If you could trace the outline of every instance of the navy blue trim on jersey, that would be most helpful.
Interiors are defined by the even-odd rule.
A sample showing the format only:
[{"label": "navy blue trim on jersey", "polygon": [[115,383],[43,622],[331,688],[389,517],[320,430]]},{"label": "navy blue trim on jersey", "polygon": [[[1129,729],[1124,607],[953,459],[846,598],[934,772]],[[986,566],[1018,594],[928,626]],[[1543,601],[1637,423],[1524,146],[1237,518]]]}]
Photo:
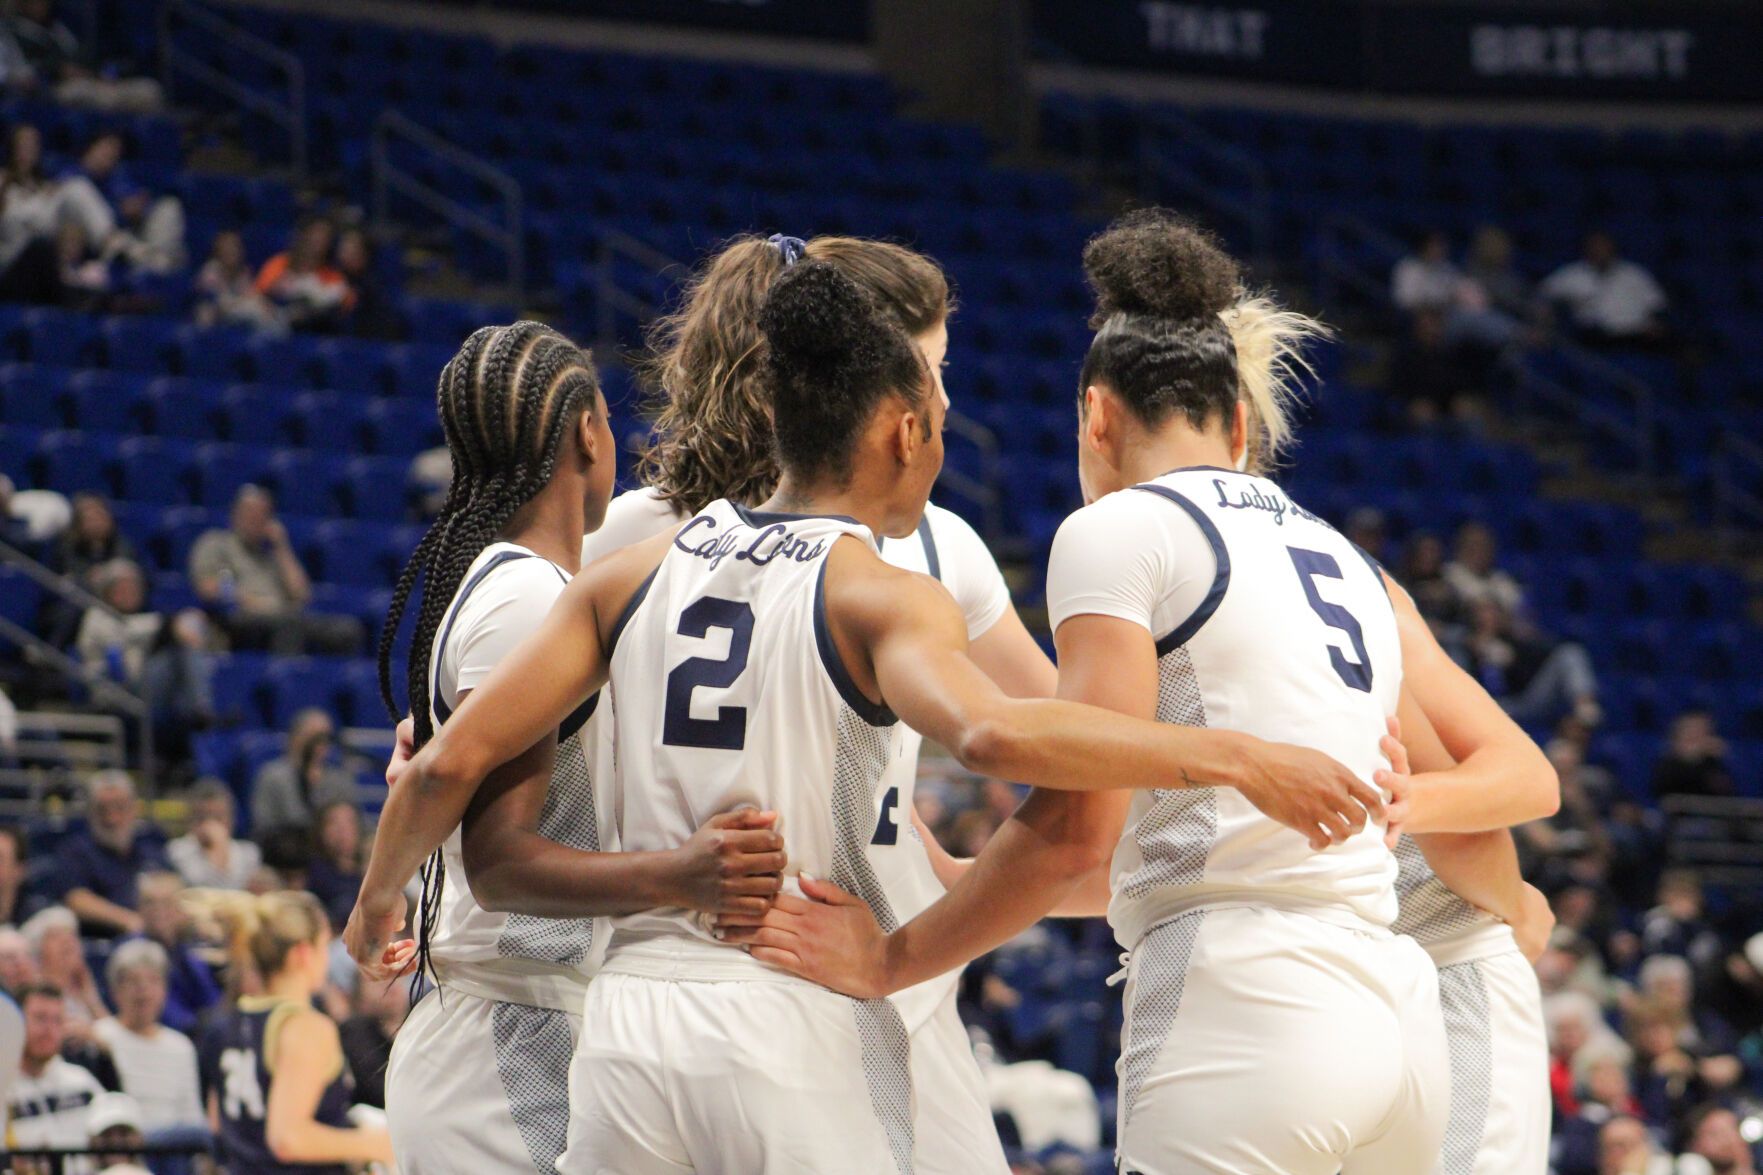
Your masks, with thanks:
[{"label": "navy blue trim on jersey", "polygon": [[558,730],[558,739],[561,744],[582,728],[595,711],[601,692],[596,691],[563,721]]},{"label": "navy blue trim on jersey", "polygon": [[845,522],[860,526],[865,525],[855,519],[845,515],[829,514],[809,514],[778,512],[770,512],[753,510],[731,501],[730,504],[745,525],[757,529],[776,524],[815,519],[828,519]]},{"label": "navy blue trim on jersey", "polygon": [[[509,562],[536,557],[530,553],[518,551],[503,551],[498,553],[465,583],[456,596],[436,648],[444,652],[458,613],[465,602],[490,573]],[[452,711],[442,698],[439,686],[439,675],[437,671],[436,683],[431,700],[431,716],[443,723],[451,717]]]},{"label": "navy blue trim on jersey", "polygon": [[824,667],[844,702],[863,720],[873,726],[890,726],[897,722],[897,718],[885,704],[873,702],[862,694],[853,681],[832,637],[826,617],[825,590],[827,562],[823,559],[817,576],[813,607],[813,622],[817,648]]},{"label": "navy blue trim on jersey", "polygon": [[[1252,474],[1245,470],[1207,465],[1195,465],[1197,466],[1180,467],[1166,471],[1158,476],[1159,478],[1187,472],[1218,472],[1234,474],[1245,476],[1256,477],[1260,475]],[[1145,488],[1143,485],[1133,488]]]},{"label": "navy blue trim on jersey", "polygon": [[1352,547],[1371,569],[1378,584],[1383,590],[1387,598],[1389,594],[1388,584],[1385,579],[1385,569],[1379,561],[1357,544],[1347,540]]},{"label": "navy blue trim on jersey", "polygon": [[646,597],[660,569],[659,563],[635,590],[620,614],[608,637],[606,653],[609,663],[620,636]]},{"label": "navy blue trim on jersey", "polygon": [[940,582],[942,579],[939,556],[928,513],[921,517],[917,532],[923,544],[928,574]]},{"label": "navy blue trim on jersey", "polygon": [[1220,532],[1208,515],[1185,496],[1164,486],[1149,483],[1133,486],[1134,489],[1163,497],[1183,509],[1195,522],[1212,547],[1216,565],[1214,580],[1206,596],[1192,614],[1171,632],[1156,642],[1157,655],[1162,657],[1185,644],[1202,628],[1221,604],[1229,584],[1231,569],[1230,559]]}]

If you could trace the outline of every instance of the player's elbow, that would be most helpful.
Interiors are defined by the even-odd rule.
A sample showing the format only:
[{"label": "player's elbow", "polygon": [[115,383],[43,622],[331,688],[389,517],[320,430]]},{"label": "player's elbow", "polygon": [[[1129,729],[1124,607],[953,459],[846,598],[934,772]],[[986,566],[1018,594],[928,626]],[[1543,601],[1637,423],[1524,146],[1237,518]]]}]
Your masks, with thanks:
[{"label": "player's elbow", "polygon": [[1520,823],[1552,817],[1560,809],[1560,786],[1558,773],[1546,755],[1537,750],[1527,775],[1531,785],[1527,790],[1533,802],[1533,810]]},{"label": "player's elbow", "polygon": [[272,1120],[265,1125],[265,1145],[275,1159],[282,1163],[298,1163],[308,1158],[300,1144],[300,1133],[298,1129]]},{"label": "player's elbow", "polygon": [[1025,734],[1008,717],[1000,715],[985,715],[967,724],[961,731],[952,751],[964,767],[983,775],[1011,776],[1012,768],[1018,761]]}]

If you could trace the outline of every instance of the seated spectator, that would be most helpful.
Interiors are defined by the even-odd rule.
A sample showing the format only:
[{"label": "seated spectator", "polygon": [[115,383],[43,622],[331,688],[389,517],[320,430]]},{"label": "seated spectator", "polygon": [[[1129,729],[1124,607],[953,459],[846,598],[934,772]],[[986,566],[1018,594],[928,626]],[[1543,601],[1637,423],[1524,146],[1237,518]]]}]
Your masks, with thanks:
[{"label": "seated spectator", "polygon": [[339,1032],[343,1049],[354,1081],[356,1102],[383,1109],[385,1104],[385,1075],[393,1042],[409,1011],[409,980],[402,978],[387,983],[358,982],[353,998],[353,1014],[340,1025]]},{"label": "seated spectator", "polygon": [[[308,851],[316,833],[319,812],[337,803],[359,806],[358,788],[354,777],[333,761],[334,726],[328,713],[313,707],[297,712],[291,721],[283,754],[261,766],[254,779],[251,798],[252,836],[263,845],[279,832],[294,831]],[[304,857],[288,864],[270,863],[278,868],[304,867]]]},{"label": "seated spectator", "polygon": [[1731,1027],[1716,1013],[1696,1007],[1694,999],[1693,971],[1688,961],[1680,956],[1659,954],[1647,958],[1640,967],[1637,986],[1641,999],[1674,1016],[1678,1024],[1678,1042],[1701,1057],[1729,1054],[1737,1042]]},{"label": "seated spectator", "polygon": [[1527,868],[1527,876],[1536,876],[1545,889],[1553,882],[1600,885],[1606,876],[1613,851],[1602,815],[1607,805],[1608,793],[1594,797],[1586,783],[1586,771],[1578,744],[1566,739],[1553,739],[1545,749],[1560,781],[1560,806],[1554,815],[1522,825],[1514,830]]},{"label": "seated spectator", "polygon": [[54,546],[47,561],[53,570],[89,586],[89,574],[97,567],[120,560],[138,563],[139,557],[128,537],[121,531],[110,503],[102,494],[82,491],[71,498],[72,520]]},{"label": "seated spectator", "polygon": [[42,140],[37,128],[26,123],[15,127],[10,138],[7,167],[0,185],[0,301],[52,305],[61,302],[63,293],[55,238],[60,218],[59,193],[42,169]]},{"label": "seated spectator", "polygon": [[257,277],[257,290],[278,307],[289,325],[297,330],[335,332],[357,301],[345,277],[329,263],[334,233],[330,222],[322,217],[311,219],[297,229],[289,249],[268,259]]},{"label": "seated spectator", "polygon": [[214,889],[246,889],[262,863],[260,848],[252,841],[235,838],[236,816],[232,791],[225,783],[214,779],[204,779],[197,782],[188,795],[189,831],[167,844],[167,857],[172,866],[189,886]]},{"label": "seated spectator", "polygon": [[354,305],[347,315],[345,325],[350,334],[360,337],[388,340],[402,339],[409,331],[395,301],[384,289],[376,271],[374,249],[367,235],[362,229],[352,227],[341,231],[335,249],[336,268],[355,295]]},{"label": "seated spectator", "polygon": [[1690,1027],[1682,1010],[1661,1001],[1642,999],[1632,1004],[1625,1016],[1628,1040],[1636,1054],[1636,1094],[1650,1122],[1665,1124],[1679,1120],[1690,1108],[1711,1096],[1714,1087],[1710,1080],[1725,1078],[1727,1066],[1718,1058],[1704,1058],[1682,1042],[1686,1029]]},{"label": "seated spectator", "polygon": [[1408,419],[1415,424],[1426,424],[1445,419],[1464,418],[1473,415],[1475,397],[1482,385],[1480,377],[1465,364],[1456,347],[1447,338],[1444,315],[1434,309],[1421,309],[1412,316],[1409,337],[1396,348],[1391,358],[1387,382],[1389,393],[1406,404]]},{"label": "seated spectator", "polygon": [[306,869],[306,888],[320,899],[331,916],[333,925],[340,928],[344,926],[359,894],[365,865],[361,811],[352,799],[328,803],[319,810],[316,839],[316,851]]},{"label": "seated spectator", "polygon": [[199,1089],[196,1052],[188,1036],[159,1022],[166,1000],[168,958],[162,947],[148,939],[133,939],[116,946],[106,966],[107,981],[117,1008],[116,1015],[96,1022],[92,1033],[110,1051],[122,1082],[122,1092],[135,1099],[141,1110],[141,1128],[147,1132],[202,1125],[206,1118]]},{"label": "seated spectator", "polygon": [[1381,510],[1370,506],[1356,507],[1348,516],[1343,534],[1366,554],[1380,563],[1391,562],[1387,548],[1388,535],[1385,517]]},{"label": "seated spectator", "polygon": [[159,613],[146,611],[146,585],[143,573],[136,563],[119,559],[99,566],[91,572],[92,591],[110,608],[91,607],[84,612],[75,641],[75,651],[89,673],[135,688],[139,686],[150,650],[155,646],[163,620]]},{"label": "seated spectator", "polygon": [[41,900],[28,893],[29,870],[26,836],[23,828],[13,825],[0,825],[0,925],[16,925],[42,906]]},{"label": "seated spectator", "polygon": [[78,931],[78,921],[66,907],[51,906],[32,916],[20,929],[32,950],[39,982],[52,985],[62,994],[64,1020],[71,1035],[85,1037],[94,1022],[109,1014],[88,967]]},{"label": "seated spectator", "polygon": [[1662,1152],[1642,1122],[1632,1117],[1617,1117],[1605,1124],[1599,1133],[1598,1175],[1671,1175],[1674,1165],[1670,1156]]},{"label": "seated spectator", "polygon": [[1704,916],[1705,897],[1701,881],[1694,871],[1671,868],[1660,875],[1656,905],[1643,916],[1641,922],[1641,946],[1644,954],[1656,956],[1677,956],[1686,959],[1704,974],[1713,974],[1724,952],[1720,938]]},{"label": "seated spectator", "polygon": [[1581,259],[1563,266],[1545,278],[1538,293],[1547,304],[1564,306],[1578,337],[1586,343],[1609,346],[1661,345],[1667,341],[1669,332],[1663,318],[1668,303],[1664,292],[1646,268],[1620,257],[1614,237],[1603,231],[1592,231],[1584,239]]},{"label": "seated spectator", "polygon": [[1641,1109],[1632,1092],[1629,1071],[1633,1058],[1632,1050],[1618,1038],[1609,1035],[1581,1048],[1575,1057],[1573,1069],[1580,1108],[1578,1116],[1600,1126],[1615,1116],[1639,1116]]},{"label": "seated spectator", "polygon": [[220,620],[236,648],[265,648],[277,654],[321,653],[352,654],[361,648],[362,626],[357,618],[305,612],[311,594],[311,582],[289,542],[286,528],[275,515],[272,496],[260,487],[247,485],[234,497],[229,530],[210,530],[199,537],[189,556],[189,579],[199,599],[220,613]]},{"label": "seated spectator", "polygon": [[141,1150],[147,1143],[143,1125],[145,1116],[141,1104],[127,1094],[107,1091],[95,1097],[88,1111],[89,1145],[96,1153],[95,1159],[98,1175],[153,1175],[142,1163]]},{"label": "seated spectator", "polygon": [[85,56],[76,37],[58,17],[54,0],[19,0],[8,28],[30,69],[35,87],[51,93],[59,103],[120,112],[152,112],[164,108],[164,95],[159,83],[148,77],[113,77],[100,74]]},{"label": "seated spectator", "polygon": [[1445,547],[1441,538],[1431,531],[1421,530],[1413,533],[1405,547],[1398,574],[1398,580],[1414,600],[1417,608],[1444,644],[1448,635],[1455,631],[1461,620],[1461,611],[1457,595],[1444,577]]},{"label": "seated spectator", "polygon": [[21,991],[19,1002],[25,1025],[25,1042],[18,1079],[13,1085],[9,1101],[9,1134],[12,1145],[25,1148],[52,1149],[84,1149],[90,1140],[89,1110],[93,1100],[106,1091],[94,1073],[61,1057],[68,1029],[64,996],[53,984],[39,983]]},{"label": "seated spectator", "polygon": [[1548,996],[1543,1002],[1543,1011],[1550,1051],[1550,1082],[1557,1112],[1565,1116],[1576,1114],[1579,1109],[1573,1065],[1581,1050],[1595,1043],[1602,1047],[1617,1039],[1601,1015],[1597,1002],[1583,992],[1565,991]]},{"label": "seated spectator", "polygon": [[38,981],[39,976],[35,960],[35,954],[30,942],[22,932],[10,925],[0,926],[0,988],[16,1001],[20,992],[30,985]]},{"label": "seated spectator", "polygon": [[288,327],[279,309],[257,289],[255,275],[249,265],[242,236],[232,229],[216,234],[209,258],[197,274],[194,284],[197,299],[194,317],[199,325],[237,324],[250,326],[271,334],[285,333]]},{"label": "seated spectator", "polygon": [[140,819],[140,806],[131,777],[124,771],[108,770],[95,773],[87,783],[87,829],[65,840],[60,847],[62,900],[79,918],[83,932],[100,937],[140,933],[142,926],[138,905],[137,880],[139,873],[166,868],[162,845],[154,830]]},{"label": "seated spectator", "polygon": [[1504,230],[1494,225],[1483,225],[1472,239],[1466,275],[1483,292],[1489,307],[1519,321],[1529,317],[1532,305],[1532,294],[1528,283],[1513,263],[1513,247],[1510,235]]},{"label": "seated spectator", "polygon": [[157,944],[165,954],[165,999],[160,1021],[181,1032],[192,1033],[201,1014],[219,1002],[223,994],[210,965],[192,943],[190,920],[183,906],[185,887],[179,875],[169,872],[143,873],[139,883],[144,940]]},{"label": "seated spectator", "polygon": [[1392,271],[1391,299],[1398,308],[1410,314],[1434,311],[1441,316],[1456,304],[1464,277],[1460,270],[1451,262],[1449,241],[1443,232],[1433,229],[1425,232],[1417,239],[1412,252],[1399,260]]},{"label": "seated spectator", "polygon": [[1758,1175],[1756,1150],[1741,1134],[1739,1116],[1731,1109],[1721,1104],[1711,1103],[1699,1107],[1690,1114],[1685,1124],[1686,1152],[1706,1159],[1716,1175]]},{"label": "seated spectator", "polygon": [[1726,764],[1727,745],[1717,732],[1713,715],[1705,710],[1695,709],[1680,714],[1672,722],[1667,749],[1655,766],[1652,775],[1652,791],[1660,799],[1670,795],[1713,796],[1734,794],[1734,783]]},{"label": "seated spectator", "polygon": [[119,260],[131,270],[163,275],[183,268],[188,260],[184,239],[185,221],[182,203],[173,195],[155,195],[131,179],[123,159],[126,144],[120,131],[106,129],[93,136],[82,151],[77,165],[62,175],[59,185],[63,220],[78,227],[93,257],[105,264]]}]

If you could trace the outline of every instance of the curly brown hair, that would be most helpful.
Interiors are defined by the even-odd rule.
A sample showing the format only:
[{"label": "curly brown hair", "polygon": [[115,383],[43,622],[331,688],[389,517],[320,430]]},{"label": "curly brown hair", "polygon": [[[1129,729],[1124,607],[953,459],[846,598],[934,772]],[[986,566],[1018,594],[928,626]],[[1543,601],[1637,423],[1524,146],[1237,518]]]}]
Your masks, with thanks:
[{"label": "curly brown hair", "polygon": [[[782,252],[761,236],[737,236],[704,262],[685,287],[677,311],[655,321],[648,334],[648,356],[638,369],[651,393],[653,430],[638,467],[642,480],[672,505],[693,513],[719,497],[751,505],[770,497],[780,476],[764,373],[760,314],[775,280],[786,267]],[[954,309],[948,279],[936,261],[895,243],[829,235],[806,242],[805,259],[831,263],[867,292],[909,336],[918,337],[942,323]]]}]

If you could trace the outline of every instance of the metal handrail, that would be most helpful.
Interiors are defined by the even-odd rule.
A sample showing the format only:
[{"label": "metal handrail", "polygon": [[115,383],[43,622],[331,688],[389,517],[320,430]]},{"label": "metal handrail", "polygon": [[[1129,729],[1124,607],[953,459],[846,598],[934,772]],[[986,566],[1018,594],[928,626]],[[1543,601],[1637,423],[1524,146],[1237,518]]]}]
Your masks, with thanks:
[{"label": "metal handrail", "polygon": [[[393,109],[383,110],[375,123],[370,144],[375,222],[384,225],[390,222],[390,195],[395,190],[436,215],[502,249],[507,259],[507,280],[515,297],[523,296],[525,285],[524,193],[522,185],[509,173]],[[494,188],[501,196],[503,220],[500,224],[395,165],[390,158],[391,139],[399,138]]]},{"label": "metal handrail", "polygon": [[[125,733],[122,720],[117,715],[22,711],[17,716],[20,739],[10,757],[16,765],[0,767],[0,819],[21,820],[43,815],[45,801],[51,794],[78,794],[72,786],[80,770],[95,768],[120,768],[126,766]],[[60,736],[72,736],[84,755],[68,754],[70,744]]]},{"label": "metal handrail", "polygon": [[1387,274],[1375,274],[1349,262],[1340,246],[1344,239],[1355,238],[1385,254],[1391,266],[1405,253],[1405,246],[1398,238],[1357,218],[1336,213],[1323,213],[1317,220],[1318,261],[1317,298],[1326,307],[1336,306],[1340,286],[1344,286],[1374,301],[1387,301],[1390,295]]},{"label": "metal handrail", "polygon": [[595,282],[597,344],[608,349],[617,344],[616,315],[619,311],[644,321],[658,313],[660,308],[651,302],[620,287],[616,281],[615,263],[622,258],[660,274],[676,268],[685,269],[684,264],[644,241],[617,230],[606,230],[599,235],[596,259]]},{"label": "metal handrail", "polygon": [[[1259,159],[1215,136],[1189,117],[1174,111],[1161,110],[1148,118],[1140,137],[1141,184],[1148,188],[1141,194],[1154,202],[1161,195],[1150,187],[1153,180],[1162,180],[1209,207],[1217,216],[1240,223],[1248,234],[1250,257],[1258,264],[1266,263],[1271,251],[1271,208],[1272,174]],[[1159,135],[1171,134],[1204,153],[1222,168],[1234,172],[1248,183],[1250,196],[1246,206],[1237,196],[1203,180],[1189,169],[1162,157],[1158,149]]]},{"label": "metal handrail", "polygon": [[999,487],[998,459],[1001,446],[995,433],[987,427],[956,409],[951,408],[944,413],[945,429],[971,442],[979,452],[981,476],[977,479],[945,465],[938,478],[939,486],[975,504],[981,512],[983,533],[987,539],[996,539],[1002,532],[1002,511],[1003,497]]},{"label": "metal handrail", "polygon": [[83,609],[97,608],[120,621],[125,615],[113,607],[72,578],[53,571],[20,549],[0,540],[0,562],[15,566],[40,587]]},{"label": "metal handrail", "polygon": [[[304,183],[308,175],[307,90],[304,64],[298,57],[190,0],[162,0],[159,11],[158,34],[161,79],[169,93],[175,76],[180,73],[215,90],[241,106],[282,127],[289,135],[291,167],[298,182]],[[174,17],[203,29],[219,40],[280,70],[286,76],[287,98],[282,102],[247,86],[177,46],[172,37]]]},{"label": "metal handrail", "polygon": [[1737,553],[1730,549],[1738,542],[1737,529],[1747,523],[1753,527],[1763,526],[1763,497],[1739,484],[1737,469],[1749,467],[1759,483],[1763,483],[1763,446],[1728,430],[1716,436],[1711,465],[1713,477],[1714,518],[1718,539],[1728,554]]},{"label": "metal handrail", "polygon": [[[1578,420],[1582,426],[1599,429],[1634,451],[1643,476],[1651,478],[1653,462],[1653,444],[1651,430],[1644,420],[1631,420],[1615,410],[1593,403],[1536,370],[1524,353],[1514,350],[1507,353],[1507,366],[1516,379],[1516,389],[1520,395],[1551,406]],[[1570,358],[1570,352],[1559,352]]]}]

